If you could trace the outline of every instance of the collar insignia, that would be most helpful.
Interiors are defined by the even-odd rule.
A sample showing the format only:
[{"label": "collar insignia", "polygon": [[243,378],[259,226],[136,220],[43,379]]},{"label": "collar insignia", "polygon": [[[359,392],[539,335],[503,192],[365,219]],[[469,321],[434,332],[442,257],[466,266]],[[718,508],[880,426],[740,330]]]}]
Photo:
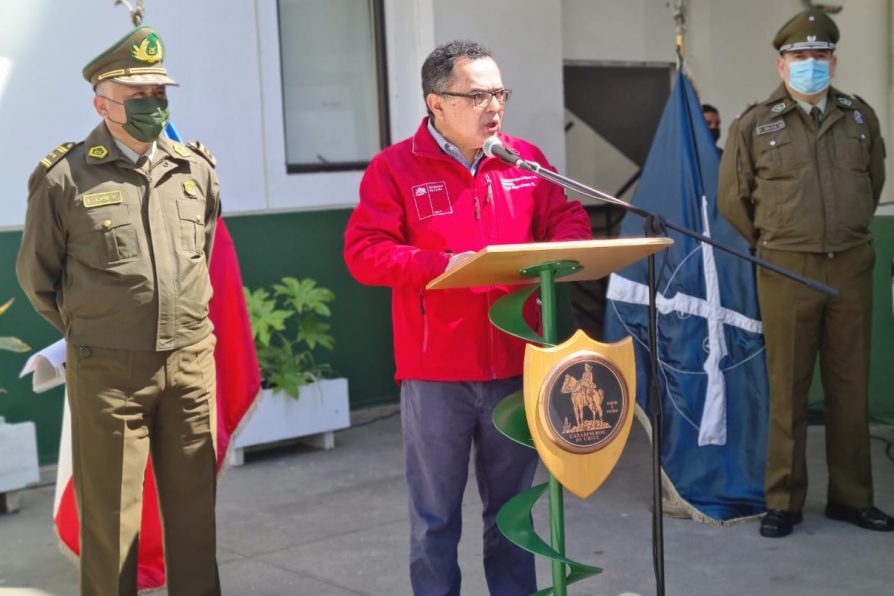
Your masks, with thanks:
[{"label": "collar insignia", "polygon": [[778,103],[771,107],[771,111],[775,113],[780,113],[785,109],[786,105],[784,101],[779,103]]},{"label": "collar insignia", "polygon": [[96,159],[102,159],[108,155],[109,151],[105,146],[101,145],[90,147],[87,153],[89,157]]},{"label": "collar insignia", "polygon": [[192,154],[187,148],[182,145],[175,143],[173,147],[174,152],[180,156],[186,158],[191,156]]}]

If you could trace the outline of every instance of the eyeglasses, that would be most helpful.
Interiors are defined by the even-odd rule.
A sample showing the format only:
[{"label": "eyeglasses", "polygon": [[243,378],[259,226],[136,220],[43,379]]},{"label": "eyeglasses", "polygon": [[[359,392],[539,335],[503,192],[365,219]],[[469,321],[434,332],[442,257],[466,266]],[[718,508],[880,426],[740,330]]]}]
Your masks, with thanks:
[{"label": "eyeglasses", "polygon": [[484,107],[490,104],[492,98],[495,98],[498,104],[504,105],[511,95],[511,89],[497,89],[490,91],[480,91],[472,93],[441,92],[438,94],[443,95],[457,97],[464,97],[470,99],[475,107]]}]

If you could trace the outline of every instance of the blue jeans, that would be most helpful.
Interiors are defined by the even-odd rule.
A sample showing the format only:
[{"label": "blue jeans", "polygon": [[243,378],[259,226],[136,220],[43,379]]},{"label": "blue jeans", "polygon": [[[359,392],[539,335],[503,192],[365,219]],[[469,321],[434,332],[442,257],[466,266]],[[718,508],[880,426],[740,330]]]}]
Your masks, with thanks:
[{"label": "blue jeans", "polygon": [[462,529],[462,499],[467,480],[471,448],[474,443],[476,480],[483,507],[483,550],[485,573],[490,593],[499,596],[530,594],[537,591],[533,556],[507,541],[496,527],[496,514],[507,500],[531,486],[538,459],[536,451],[516,444],[503,436],[493,425],[491,418],[493,409],[502,399],[521,388],[521,378],[516,378],[486,382],[443,382],[404,380],[401,386],[402,423],[406,479],[408,487],[411,531],[410,550],[410,571],[413,593],[417,596],[451,596],[460,594],[461,575],[457,560],[457,549]]}]

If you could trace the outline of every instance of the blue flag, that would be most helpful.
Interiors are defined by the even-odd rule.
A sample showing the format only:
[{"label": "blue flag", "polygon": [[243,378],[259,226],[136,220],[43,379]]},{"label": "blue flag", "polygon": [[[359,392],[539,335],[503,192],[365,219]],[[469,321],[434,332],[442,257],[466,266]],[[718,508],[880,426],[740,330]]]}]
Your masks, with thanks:
[{"label": "blue flag", "polygon": [[[763,513],[768,400],[769,392],[752,263],[669,230],[674,244],[666,253],[656,255],[658,322],[659,391],[663,415],[662,470],[695,519],[719,524]],[[748,245],[716,210],[719,155],[707,127],[693,85],[681,68],[661,119],[632,203],[685,227],[747,253]],[[647,401],[650,375],[648,340],[648,272],[645,260],[611,275],[607,297],[606,340],[613,341],[633,335],[636,348],[638,418],[649,428]],[[623,220],[621,236],[642,236],[642,219],[631,214]]]}]

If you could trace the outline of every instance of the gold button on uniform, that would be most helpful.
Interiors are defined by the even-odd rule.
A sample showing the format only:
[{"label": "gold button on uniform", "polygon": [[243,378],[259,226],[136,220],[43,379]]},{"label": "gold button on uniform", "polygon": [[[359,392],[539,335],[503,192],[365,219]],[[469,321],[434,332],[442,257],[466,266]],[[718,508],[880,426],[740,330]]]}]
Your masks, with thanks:
[{"label": "gold button on uniform", "polygon": [[110,229],[112,225],[112,221],[107,219],[102,222],[102,224],[104,229]]}]

